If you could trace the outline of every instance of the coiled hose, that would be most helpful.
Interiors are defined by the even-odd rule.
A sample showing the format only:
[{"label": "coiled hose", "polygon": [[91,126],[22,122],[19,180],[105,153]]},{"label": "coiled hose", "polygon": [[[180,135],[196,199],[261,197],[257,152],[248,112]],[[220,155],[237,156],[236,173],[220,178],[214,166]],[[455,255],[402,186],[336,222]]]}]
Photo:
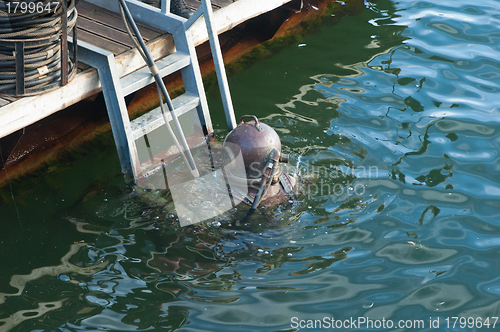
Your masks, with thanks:
[{"label": "coiled hose", "polygon": [[[77,18],[77,11],[75,7],[75,0],[35,0],[17,1],[5,0],[0,3],[0,93],[6,93],[11,94],[11,90],[15,91],[16,83],[16,61],[15,42],[24,42],[24,63],[25,67],[24,76],[25,88],[38,89],[60,80],[61,76],[61,42],[59,38],[62,28],[62,1],[67,1],[67,30],[68,34],[75,27]],[[68,73],[74,73],[77,64],[68,59]]]}]

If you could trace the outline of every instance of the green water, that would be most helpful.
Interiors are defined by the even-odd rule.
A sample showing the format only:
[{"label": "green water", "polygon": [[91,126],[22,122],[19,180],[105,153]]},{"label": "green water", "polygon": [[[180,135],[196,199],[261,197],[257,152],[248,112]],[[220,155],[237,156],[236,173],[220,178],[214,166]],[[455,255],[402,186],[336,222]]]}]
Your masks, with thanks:
[{"label": "green water", "polygon": [[[274,56],[228,78],[237,115],[254,114],[277,130],[293,165],[302,172],[318,176],[294,205],[261,211],[245,225],[235,226],[242,214],[235,210],[204,227],[180,228],[159,197],[145,195],[124,184],[112,139],[105,137],[61,164],[2,189],[0,248],[0,330],[23,331],[260,331],[331,330],[331,319],[339,320],[336,330],[371,330],[360,321],[370,319],[376,331],[457,331],[496,330],[500,328],[500,286],[498,256],[500,252],[499,109],[500,69],[500,3],[496,1],[368,1],[362,14],[344,18],[334,26],[328,18],[319,29]],[[225,123],[219,109],[213,120],[218,136],[223,138]],[[220,102],[215,91],[209,90],[209,102],[215,110]]]}]

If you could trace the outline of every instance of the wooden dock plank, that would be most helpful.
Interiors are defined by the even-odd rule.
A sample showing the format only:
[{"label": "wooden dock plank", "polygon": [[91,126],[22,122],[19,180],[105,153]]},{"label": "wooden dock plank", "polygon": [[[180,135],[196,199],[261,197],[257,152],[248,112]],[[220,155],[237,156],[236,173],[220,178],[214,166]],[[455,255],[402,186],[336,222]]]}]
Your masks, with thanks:
[{"label": "wooden dock plank", "polygon": [[[126,33],[126,29],[121,16],[113,12],[92,4],[88,3],[84,1],[80,1],[77,6],[79,17],[83,17],[90,20],[103,24],[123,32]],[[140,22],[136,22],[139,29],[144,39],[148,40],[148,41],[157,37],[164,32],[157,28],[145,25]]]},{"label": "wooden dock plank", "polygon": [[192,10],[196,10],[197,9],[201,6],[201,2],[194,0],[184,0],[184,1],[188,7],[192,9]]},{"label": "wooden dock plank", "polygon": [[103,38],[105,37],[98,36],[85,30],[79,28],[77,33],[78,35],[78,39],[86,42],[113,53],[114,54],[121,54],[131,48],[118,43],[117,43],[109,39]]},{"label": "wooden dock plank", "polygon": [[215,0],[211,2],[221,8],[226,6],[236,1],[237,0]]},{"label": "wooden dock plank", "polygon": [[85,18],[86,17],[78,17],[78,28],[86,31],[92,34],[103,37],[107,39],[110,39],[116,43],[121,44],[130,48],[135,47],[133,43],[128,34],[118,30],[109,27],[98,22],[95,22]]},{"label": "wooden dock plank", "polygon": [[195,10],[201,6],[201,2],[194,0],[185,0],[186,5],[192,9]]},{"label": "wooden dock plank", "polygon": [[1,107],[8,104],[9,102],[10,104],[10,101],[0,98],[0,107]]},{"label": "wooden dock plank", "polygon": [[[119,15],[104,8],[82,1],[80,1],[77,7],[79,14],[77,23],[79,39],[109,51],[116,55],[124,52],[129,49],[135,47],[127,32],[122,19]],[[158,31],[155,31],[154,28],[139,23],[138,26],[144,39],[148,41],[158,37],[162,34]]]},{"label": "wooden dock plank", "polygon": [[[194,10],[198,9],[201,5],[201,1],[197,0],[184,0],[187,6],[192,9]],[[214,2],[212,2],[212,6],[213,10],[215,10],[221,7],[222,6],[220,6]]]},{"label": "wooden dock plank", "polygon": [[11,102],[15,101],[19,99],[19,97],[9,96],[2,96],[2,98],[10,102]]},{"label": "wooden dock plank", "polygon": [[89,68],[90,66],[87,65],[81,62],[78,62],[78,66],[77,67],[79,71],[83,71]]}]

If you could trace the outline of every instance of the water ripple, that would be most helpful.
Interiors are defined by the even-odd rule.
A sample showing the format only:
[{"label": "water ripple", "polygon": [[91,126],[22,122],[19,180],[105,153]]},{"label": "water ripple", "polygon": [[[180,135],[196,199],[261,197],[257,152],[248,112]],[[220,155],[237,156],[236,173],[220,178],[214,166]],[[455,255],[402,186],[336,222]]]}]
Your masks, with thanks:
[{"label": "water ripple", "polygon": [[[92,330],[280,331],[291,330],[291,318],[306,319],[365,317],[372,319],[421,319],[428,323],[430,317],[488,317],[500,315],[498,264],[500,221],[500,108],[498,103],[500,90],[500,2],[489,0],[479,2],[407,0],[365,2],[366,9],[357,16],[345,17],[336,25],[325,25],[303,40],[300,47],[285,48],[278,55],[231,77],[232,92],[243,113],[253,113],[280,132],[284,150],[292,154],[292,166],[302,173],[304,181],[303,195],[292,204],[245,217],[245,212],[234,211],[212,223],[185,228],[177,226],[169,198],[122,188],[109,196],[100,184],[81,194],[82,199],[63,212],[34,217],[21,232],[32,235],[25,242],[32,248],[44,248],[42,234],[60,232],[66,243],[52,237],[49,244],[59,245],[57,261],[26,258],[17,239],[3,239],[0,245],[18,272],[5,272],[0,297],[0,329],[72,331]],[[59,184],[82,175],[74,174],[53,182]],[[57,220],[58,225],[46,226],[45,220]]]}]

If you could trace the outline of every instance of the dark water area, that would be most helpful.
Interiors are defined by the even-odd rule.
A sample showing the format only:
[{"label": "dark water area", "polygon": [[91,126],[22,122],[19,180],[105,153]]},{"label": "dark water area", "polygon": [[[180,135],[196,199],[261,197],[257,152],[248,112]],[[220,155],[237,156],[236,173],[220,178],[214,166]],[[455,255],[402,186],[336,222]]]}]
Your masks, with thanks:
[{"label": "dark water area", "polygon": [[[236,115],[254,114],[279,132],[285,152],[291,153],[291,165],[317,179],[304,188],[304,193],[295,204],[261,211],[245,225],[236,225],[243,215],[237,210],[197,227],[180,228],[162,197],[125,185],[111,137],[102,139],[89,151],[3,189],[0,206],[0,331],[293,331],[297,330],[458,331],[499,330],[500,304],[500,202],[499,158],[500,136],[500,1],[383,1],[366,5],[361,15],[342,18],[337,25],[327,18],[315,32],[270,58],[229,78]],[[219,138],[225,137],[225,120],[216,114],[213,119]],[[216,91],[209,90],[209,105],[219,105]]]}]

